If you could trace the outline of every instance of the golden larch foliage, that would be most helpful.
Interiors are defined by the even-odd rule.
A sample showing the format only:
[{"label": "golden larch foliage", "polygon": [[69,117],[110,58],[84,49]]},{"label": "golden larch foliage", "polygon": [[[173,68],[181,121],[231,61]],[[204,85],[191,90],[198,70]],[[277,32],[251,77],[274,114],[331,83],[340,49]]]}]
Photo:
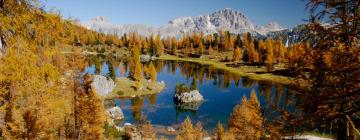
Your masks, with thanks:
[{"label": "golden larch foliage", "polygon": [[151,62],[149,66],[150,78],[152,82],[155,82],[157,78],[157,72],[155,67],[152,62]]},{"label": "golden larch foliage", "polygon": [[261,111],[260,104],[256,95],[256,94],[255,90],[252,90],[249,101],[245,96],[242,99],[241,105],[237,105],[234,109],[234,110],[229,120],[229,131],[235,135],[238,139],[250,138],[251,139],[258,139],[262,136],[263,126],[262,128],[263,122],[263,117]]}]

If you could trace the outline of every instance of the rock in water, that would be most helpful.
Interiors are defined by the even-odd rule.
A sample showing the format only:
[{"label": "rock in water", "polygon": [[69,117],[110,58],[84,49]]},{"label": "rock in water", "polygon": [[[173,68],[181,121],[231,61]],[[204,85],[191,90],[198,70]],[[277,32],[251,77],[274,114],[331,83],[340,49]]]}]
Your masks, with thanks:
[{"label": "rock in water", "polygon": [[96,91],[99,95],[104,97],[108,95],[111,91],[112,92],[116,85],[115,84],[113,80],[112,79],[108,79],[105,77],[101,75],[93,75],[92,84],[91,82],[91,87],[96,90]]},{"label": "rock in water", "polygon": [[174,99],[175,102],[178,103],[187,103],[202,102],[204,100],[203,97],[198,90],[193,90],[193,91],[181,93],[179,94],[175,94]]},{"label": "rock in water", "polygon": [[168,132],[175,132],[175,129],[171,127],[168,127],[166,128]]},{"label": "rock in water", "polygon": [[116,106],[111,108],[110,108],[106,110],[108,114],[109,114],[112,119],[116,120],[120,120],[124,119],[124,115],[120,107]]}]

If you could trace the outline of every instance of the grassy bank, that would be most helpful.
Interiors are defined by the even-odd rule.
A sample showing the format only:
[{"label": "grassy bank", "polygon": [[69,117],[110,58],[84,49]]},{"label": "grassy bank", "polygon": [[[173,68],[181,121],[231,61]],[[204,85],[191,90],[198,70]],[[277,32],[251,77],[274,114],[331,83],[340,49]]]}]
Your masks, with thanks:
[{"label": "grassy bank", "polygon": [[228,71],[232,73],[238,74],[241,76],[249,77],[251,79],[258,80],[262,80],[271,81],[282,84],[286,84],[287,85],[295,83],[295,79],[294,78],[278,75],[274,75],[270,73],[258,74],[257,74],[253,72],[248,72],[251,71],[256,71],[254,70],[248,70],[252,68],[251,67],[237,68],[226,66],[226,63],[216,61],[204,58],[181,58],[176,56],[170,55],[164,55],[162,56],[157,59],[162,60],[175,60],[180,61],[195,62],[200,64],[209,65],[210,65],[217,69],[220,69]]},{"label": "grassy bank", "polygon": [[116,86],[113,91],[107,98],[122,98],[131,97],[142,96],[147,95],[156,94],[163,90],[165,88],[165,84],[163,84],[159,82],[149,82],[145,79],[142,79],[140,82],[140,89],[136,90],[135,89],[136,83],[132,80],[128,78],[124,77],[120,77],[122,78],[117,78],[115,81]]}]

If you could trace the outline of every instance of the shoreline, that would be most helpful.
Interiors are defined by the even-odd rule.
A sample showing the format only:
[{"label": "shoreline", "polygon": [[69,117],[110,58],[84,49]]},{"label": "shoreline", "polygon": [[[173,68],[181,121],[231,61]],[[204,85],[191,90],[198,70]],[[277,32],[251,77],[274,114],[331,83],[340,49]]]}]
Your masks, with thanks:
[{"label": "shoreline", "polygon": [[[251,72],[245,72],[237,68],[226,66],[226,64],[221,62],[215,62],[211,60],[207,60],[199,58],[181,58],[177,56],[169,55],[163,55],[159,57],[156,59],[161,60],[181,61],[189,62],[193,62],[206,65],[210,65],[217,69],[220,69],[225,70],[232,73],[237,74],[241,76],[247,77],[254,80],[259,80],[275,82],[281,84],[288,85],[292,85],[296,84],[296,79],[291,77],[284,76],[271,74],[269,73],[259,74]],[[302,82],[301,86],[304,86]]]}]

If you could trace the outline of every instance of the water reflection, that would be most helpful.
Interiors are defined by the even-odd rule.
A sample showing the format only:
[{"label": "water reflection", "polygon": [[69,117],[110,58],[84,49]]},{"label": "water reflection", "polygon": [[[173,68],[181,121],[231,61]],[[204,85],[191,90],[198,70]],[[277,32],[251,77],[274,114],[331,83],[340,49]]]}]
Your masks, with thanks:
[{"label": "water reflection", "polygon": [[[154,62],[157,72],[158,81],[163,81],[167,84],[165,90],[156,95],[147,96],[128,99],[117,99],[110,102],[109,105],[116,105],[121,107],[125,115],[125,122],[137,123],[142,115],[146,115],[149,120],[154,124],[159,125],[175,125],[183,121],[186,116],[189,116],[194,122],[201,121],[206,129],[211,130],[215,128],[217,121],[226,124],[235,105],[238,104],[243,96],[249,97],[252,89],[255,89],[261,105],[265,119],[265,125],[269,126],[278,126],[273,124],[279,123],[283,119],[281,113],[285,111],[290,112],[296,112],[297,93],[283,85],[267,81],[257,81],[222,70],[216,69],[211,66],[194,63],[174,61],[156,61]],[[87,58],[89,65],[83,73],[92,73],[101,74],[112,78],[128,76],[128,62],[124,60],[102,56],[103,57],[91,57]],[[175,91],[175,85],[183,83],[189,87],[199,90],[204,97],[205,101],[200,104],[192,104],[181,106],[173,104],[173,95]]]}]

